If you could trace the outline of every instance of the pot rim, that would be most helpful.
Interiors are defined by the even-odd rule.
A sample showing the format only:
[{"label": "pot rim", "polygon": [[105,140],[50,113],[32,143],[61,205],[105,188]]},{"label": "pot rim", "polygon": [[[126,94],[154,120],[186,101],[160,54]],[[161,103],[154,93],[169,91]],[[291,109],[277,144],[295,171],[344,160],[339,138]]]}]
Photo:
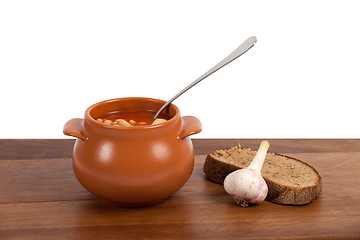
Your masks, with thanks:
[{"label": "pot rim", "polygon": [[158,99],[153,98],[141,97],[124,97],[120,98],[115,98],[101,101],[94,104],[87,108],[85,112],[85,120],[92,124],[93,124],[100,127],[112,129],[126,129],[130,130],[149,129],[154,129],[171,124],[179,119],[180,119],[180,111],[178,107],[172,103],[167,107],[167,108],[175,110],[175,115],[165,122],[154,125],[131,126],[118,126],[102,124],[90,115],[90,113],[93,109],[102,105],[103,105],[115,102],[128,101],[140,101],[155,102],[160,103],[160,105],[159,110],[162,105],[166,103],[166,101]]}]

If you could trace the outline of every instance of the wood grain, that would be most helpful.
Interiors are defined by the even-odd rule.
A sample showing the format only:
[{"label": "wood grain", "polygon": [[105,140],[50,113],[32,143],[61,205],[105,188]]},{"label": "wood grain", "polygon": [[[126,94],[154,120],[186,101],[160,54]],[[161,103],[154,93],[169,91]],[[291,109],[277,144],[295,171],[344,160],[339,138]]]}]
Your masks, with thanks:
[{"label": "wood grain", "polygon": [[[287,153],[289,155],[301,159],[316,168],[322,177],[323,183],[323,191],[320,197],[307,206],[284,206],[267,202],[247,208],[238,207],[224,191],[222,186],[208,181],[202,171],[205,155],[196,155],[194,172],[187,184],[179,191],[160,204],[142,208],[121,208],[98,199],[82,188],[73,175],[70,158],[56,157],[61,155],[56,149],[54,156],[49,149],[46,153],[47,158],[39,158],[18,154],[14,159],[2,157],[0,163],[0,239],[161,239],[332,239],[360,239],[360,170],[360,152],[352,148],[354,141],[358,144],[358,140],[340,140],[340,142],[324,140],[316,147],[312,145],[314,140],[278,140],[277,144],[278,148],[286,148],[286,142],[289,142],[290,149],[299,149],[304,152]],[[344,145],[352,151],[329,151],[335,145]],[[218,142],[220,146],[232,143],[232,140],[211,140]],[[214,146],[205,147],[210,141],[197,141],[205,143],[202,151],[208,151]],[[258,140],[249,140],[248,145],[255,144]],[[53,144],[43,140],[42,145]],[[64,145],[59,149],[65,149]]]},{"label": "wood grain", "polygon": [[[71,139],[0,139],[0,160],[17,159],[34,159],[71,158],[72,150],[75,140]],[[360,139],[268,139],[271,143],[270,151],[282,153],[322,152],[352,152],[360,151]],[[194,145],[195,155],[208,154],[218,149],[229,147],[239,144],[245,147],[257,148],[262,139],[192,139],[193,145]]]},{"label": "wood grain", "polygon": [[67,159],[17,160],[4,160],[0,161],[0,174],[1,178],[0,185],[0,189],[7,194],[0,194],[0,203],[32,202],[43,201],[59,201],[72,200],[95,199],[92,195],[83,189],[83,187],[77,182],[72,169],[71,158]]}]

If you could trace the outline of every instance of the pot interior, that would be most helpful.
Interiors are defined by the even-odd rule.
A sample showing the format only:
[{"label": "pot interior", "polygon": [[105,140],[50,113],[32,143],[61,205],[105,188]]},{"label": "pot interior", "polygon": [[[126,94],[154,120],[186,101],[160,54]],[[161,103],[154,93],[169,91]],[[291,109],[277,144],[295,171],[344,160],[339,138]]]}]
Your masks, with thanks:
[{"label": "pot interior", "polygon": [[[165,102],[165,101],[155,99],[143,98],[121,98],[119,99],[114,99],[100,102],[90,107],[88,112],[91,118],[95,119],[102,118],[122,118],[127,120],[134,119],[137,121],[150,121],[155,114],[161,107]],[[179,111],[175,105],[171,104],[171,105],[162,111],[158,117],[164,119],[169,120],[176,116]]]}]

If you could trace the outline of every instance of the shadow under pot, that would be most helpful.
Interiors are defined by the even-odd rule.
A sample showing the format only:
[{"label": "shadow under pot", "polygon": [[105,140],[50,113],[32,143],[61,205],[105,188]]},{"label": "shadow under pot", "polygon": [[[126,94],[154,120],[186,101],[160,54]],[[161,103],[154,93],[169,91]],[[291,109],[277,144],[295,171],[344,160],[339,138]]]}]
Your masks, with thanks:
[{"label": "shadow under pot", "polygon": [[[158,117],[164,120],[152,124],[152,117],[165,101],[155,99],[135,98],[121,98],[102,101],[91,106],[86,110],[84,119],[76,118],[69,120],[64,127],[64,134],[78,138],[75,143],[73,151],[73,169],[76,177],[83,187],[98,197],[122,206],[145,206],[154,204],[162,201],[177,191],[187,182],[191,175],[194,167],[194,153],[192,143],[188,136],[198,133],[202,130],[201,122],[195,117],[191,116],[181,117],[179,109],[172,104]],[[120,124],[120,119],[124,121]]]}]

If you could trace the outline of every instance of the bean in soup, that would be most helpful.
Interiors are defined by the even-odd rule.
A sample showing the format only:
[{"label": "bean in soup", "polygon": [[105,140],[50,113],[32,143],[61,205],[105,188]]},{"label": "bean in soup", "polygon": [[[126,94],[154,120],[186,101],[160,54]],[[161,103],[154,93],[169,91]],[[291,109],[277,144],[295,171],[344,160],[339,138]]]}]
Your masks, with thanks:
[{"label": "bean in soup", "polygon": [[121,126],[135,126],[154,125],[159,124],[165,122],[170,119],[170,117],[166,115],[162,115],[161,118],[156,118],[154,121],[153,117],[156,113],[152,111],[136,111],[128,112],[118,111],[114,111],[116,112],[112,112],[99,116],[96,120],[104,124],[110,125]]}]

